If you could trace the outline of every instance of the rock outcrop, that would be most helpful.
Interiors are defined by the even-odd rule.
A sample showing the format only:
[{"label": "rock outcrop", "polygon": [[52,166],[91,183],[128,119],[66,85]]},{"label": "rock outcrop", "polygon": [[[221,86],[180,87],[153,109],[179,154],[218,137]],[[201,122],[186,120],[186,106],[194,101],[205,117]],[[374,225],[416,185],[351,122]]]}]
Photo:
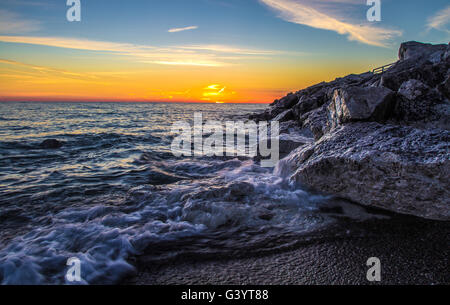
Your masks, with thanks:
[{"label": "rock outcrop", "polygon": [[[285,126],[294,126],[301,131],[301,136],[310,135],[310,141],[298,141],[299,145],[292,145],[290,154],[278,164],[276,171],[292,181],[314,190],[354,201],[360,204],[378,207],[397,212],[438,220],[450,220],[450,103],[449,99],[450,67],[449,45],[434,45],[415,42],[402,43],[399,52],[399,61],[382,74],[367,73],[340,78],[328,83],[321,83],[289,95],[273,103],[265,112],[251,116],[257,120],[281,120]],[[291,127],[288,138],[293,136]]]},{"label": "rock outcrop", "polygon": [[332,100],[328,107],[328,116],[331,127],[335,127],[344,123],[355,121],[369,120],[376,121],[385,121],[389,116],[394,104],[392,101],[394,97],[394,93],[392,90],[382,87],[362,87],[352,86],[354,87],[343,88],[335,90]]}]

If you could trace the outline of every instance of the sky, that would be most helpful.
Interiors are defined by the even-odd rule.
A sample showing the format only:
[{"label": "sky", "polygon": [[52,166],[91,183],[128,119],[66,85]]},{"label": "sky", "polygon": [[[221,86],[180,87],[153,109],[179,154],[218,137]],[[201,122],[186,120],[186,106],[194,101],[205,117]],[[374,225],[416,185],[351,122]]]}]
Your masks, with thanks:
[{"label": "sky", "polygon": [[352,73],[362,73],[397,60],[398,48],[401,42],[413,40],[432,43],[448,43],[450,36],[450,5],[448,0],[381,0],[381,21],[369,22],[367,18],[367,0],[98,0],[81,0],[81,22],[69,22],[66,17],[68,6],[65,0],[0,0],[0,101],[156,101],[230,103],[268,103],[282,96],[322,81],[328,81]]}]

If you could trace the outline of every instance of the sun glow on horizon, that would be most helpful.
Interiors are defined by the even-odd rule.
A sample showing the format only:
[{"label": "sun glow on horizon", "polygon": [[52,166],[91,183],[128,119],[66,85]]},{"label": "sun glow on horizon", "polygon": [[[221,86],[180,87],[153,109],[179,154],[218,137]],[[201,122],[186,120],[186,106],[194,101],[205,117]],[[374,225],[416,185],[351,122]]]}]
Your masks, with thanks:
[{"label": "sun glow on horizon", "polygon": [[202,100],[207,101],[209,101],[217,103],[225,103],[224,99],[225,100],[232,97],[232,96],[236,95],[236,92],[234,91],[229,92],[226,86],[224,86],[217,84],[213,84],[204,88],[203,96]]}]

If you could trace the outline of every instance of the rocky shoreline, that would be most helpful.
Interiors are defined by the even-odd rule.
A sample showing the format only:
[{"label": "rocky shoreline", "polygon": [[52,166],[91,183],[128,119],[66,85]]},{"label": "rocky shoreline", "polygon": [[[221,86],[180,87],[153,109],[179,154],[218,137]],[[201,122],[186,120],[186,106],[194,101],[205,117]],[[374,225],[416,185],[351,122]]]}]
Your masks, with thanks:
[{"label": "rocky shoreline", "polygon": [[[321,83],[276,100],[263,112],[249,116],[253,121],[280,121],[280,154],[282,158],[275,169],[276,173],[305,188],[351,201],[374,213],[383,213],[387,216],[356,220],[340,215],[338,209],[324,210],[340,220],[338,225],[314,233],[306,240],[292,235],[293,247],[265,253],[256,249],[244,255],[204,257],[184,256],[174,260],[156,263],[148,260],[145,255],[138,257],[136,263],[138,273],[123,284],[234,284],[238,285],[253,284],[328,285],[407,284],[448,285],[450,213],[450,94],[450,58],[449,45],[431,45],[408,41],[400,46],[399,61],[382,73],[367,73],[340,78],[328,83]],[[382,266],[382,280],[378,283],[367,282],[367,259],[374,256],[380,259]]]},{"label": "rocky shoreline", "polygon": [[377,207],[394,212],[438,220],[450,220],[450,46],[425,44],[416,42],[405,42],[400,47],[398,61],[382,73],[353,74],[327,83],[321,83],[288,95],[276,101],[262,113],[254,114],[249,118],[259,121],[270,121],[275,120],[280,122],[280,152],[288,157],[280,161],[276,170],[291,181],[313,190],[349,200],[362,205]]}]

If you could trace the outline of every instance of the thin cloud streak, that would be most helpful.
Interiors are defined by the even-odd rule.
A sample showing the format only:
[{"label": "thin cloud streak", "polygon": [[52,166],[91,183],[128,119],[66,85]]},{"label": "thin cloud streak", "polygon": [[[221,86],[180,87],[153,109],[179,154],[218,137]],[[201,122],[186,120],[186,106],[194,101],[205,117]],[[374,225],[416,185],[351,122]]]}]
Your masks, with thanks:
[{"label": "thin cloud streak", "polygon": [[450,30],[446,27],[449,23],[450,19],[450,5],[444,9],[440,11],[433,16],[428,19],[427,28],[429,30],[434,29],[447,32],[448,33],[450,33]]},{"label": "thin cloud streak", "polygon": [[[12,60],[4,59],[0,58],[0,64],[12,66],[25,68],[26,70],[30,70],[38,73],[44,75],[55,75],[59,77],[62,77],[87,81],[91,81],[100,78],[92,74],[86,73],[81,73],[73,72],[65,70],[52,68],[48,67],[29,64],[16,61]],[[36,74],[31,74],[34,75]]]},{"label": "thin cloud streak", "polygon": [[[319,29],[334,31],[342,35],[346,35],[350,41],[358,41],[365,44],[382,47],[386,47],[389,40],[397,36],[401,36],[403,32],[396,30],[377,27],[369,25],[346,21],[341,21],[342,17],[335,16],[335,10],[329,10],[323,5],[324,1],[294,0],[258,0],[279,13],[279,17],[289,22],[308,26]],[[346,1],[342,0],[336,0],[331,2],[346,4],[356,4],[353,0]],[[343,10],[346,6],[342,5]]]},{"label": "thin cloud streak", "polygon": [[[0,42],[38,45],[52,47],[111,53],[110,54],[134,57],[140,62],[165,65],[181,65],[194,66],[217,67],[232,64],[230,61],[248,60],[254,58],[260,59],[282,53],[278,51],[266,50],[254,50],[246,48],[228,46],[206,45],[159,47],[126,43],[107,42],[73,38],[55,37],[13,36],[0,35]],[[234,56],[227,56],[232,53]]]},{"label": "thin cloud streak", "polygon": [[226,65],[221,63],[215,62],[201,62],[177,61],[143,61],[143,63],[150,63],[162,65],[184,66],[190,66],[209,67],[218,67]]},{"label": "thin cloud streak", "polygon": [[261,50],[241,48],[234,47],[221,45],[188,45],[186,46],[180,46],[179,48],[190,50],[204,51],[208,51],[222,53],[228,53],[244,55],[274,55],[282,53],[280,51],[266,50]]},{"label": "thin cloud streak", "polygon": [[169,33],[175,33],[185,31],[198,29],[200,27],[196,26],[187,26],[189,27],[177,28],[173,28],[168,30]]},{"label": "thin cloud streak", "polygon": [[18,14],[11,12],[7,10],[0,9],[0,34],[21,34],[35,31],[40,29],[40,23],[36,21],[30,20],[25,20],[21,18]]}]

